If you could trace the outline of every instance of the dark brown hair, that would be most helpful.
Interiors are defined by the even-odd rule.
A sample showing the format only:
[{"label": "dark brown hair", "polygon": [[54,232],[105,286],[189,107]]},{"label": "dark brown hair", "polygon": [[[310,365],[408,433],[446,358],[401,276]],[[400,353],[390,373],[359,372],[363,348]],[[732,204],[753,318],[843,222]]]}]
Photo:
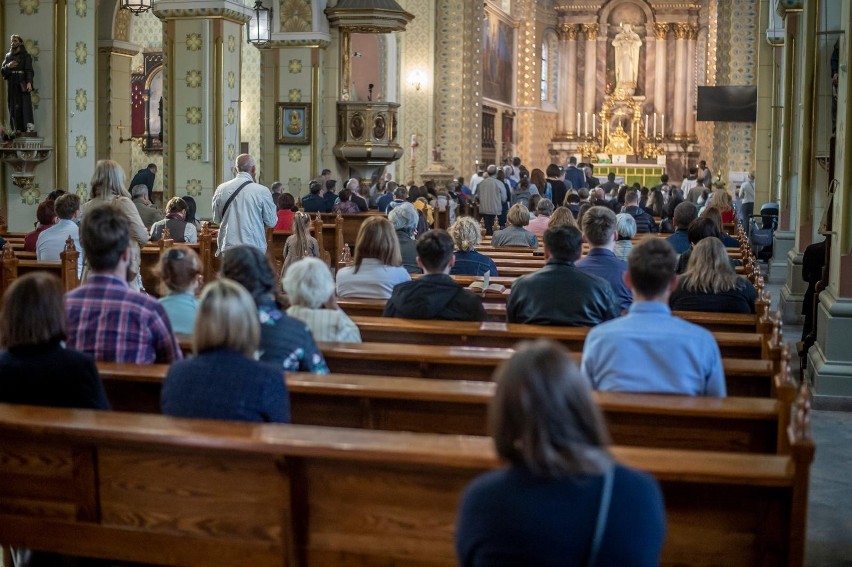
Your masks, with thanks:
[{"label": "dark brown hair", "polygon": [[37,208],[36,216],[39,224],[44,225],[53,225],[56,217],[55,208],[55,202],[51,200],[47,200],[40,203]]},{"label": "dark brown hair", "polygon": [[501,458],[513,464],[525,467],[538,476],[551,477],[573,474],[602,474],[612,466],[613,460],[607,449],[610,440],[601,412],[593,400],[589,384],[563,347],[550,340],[520,342],[514,355],[498,367],[493,377],[498,387],[489,410],[489,425],[496,449]]},{"label": "dark brown hair", "polygon": [[4,295],[2,309],[0,313],[0,345],[6,348],[42,344],[54,340],[65,339],[65,320],[63,302],[63,293],[60,280],[55,276],[46,272],[37,271],[27,274],[15,280]]},{"label": "dark brown hair", "polygon": [[675,274],[677,263],[677,256],[669,242],[660,238],[646,238],[637,245],[633,247],[628,258],[628,266],[632,288],[646,298],[652,298],[658,296],[670,285]]}]

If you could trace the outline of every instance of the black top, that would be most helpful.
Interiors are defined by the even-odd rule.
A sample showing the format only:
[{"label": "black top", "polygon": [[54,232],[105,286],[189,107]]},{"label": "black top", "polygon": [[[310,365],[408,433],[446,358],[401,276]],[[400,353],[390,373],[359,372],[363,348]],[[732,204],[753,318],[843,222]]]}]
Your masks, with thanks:
[{"label": "black top", "polygon": [[24,347],[16,347],[0,354],[0,402],[55,407],[89,409],[111,409],[93,358],[85,354],[65,348],[57,339],[48,343]]},{"label": "black top", "polygon": [[684,289],[681,281],[676,289],[672,294],[669,301],[671,309],[675,311],[691,311],[733,313],[755,313],[755,302],[757,298],[757,291],[749,281],[742,277],[738,277],[735,288],[727,291],[715,294],[699,292],[691,292]]},{"label": "black top", "polygon": [[509,323],[523,323],[547,325],[580,326],[593,326],[604,321],[616,318],[620,313],[617,300],[609,282],[597,276],[584,273],[576,267],[573,262],[559,262],[551,259],[541,270],[520,277],[513,283],[507,305],[507,318]]},{"label": "black top", "polygon": [[400,284],[394,287],[392,294],[385,307],[384,316],[417,319],[432,319],[466,321],[485,321],[486,314],[480,299],[453,280],[450,276],[443,274],[433,274],[423,276],[413,281]]},{"label": "black top", "polygon": [[314,194],[310,194],[302,198],[301,202],[303,210],[307,213],[314,212],[330,212],[331,209],[327,201],[318,195]]}]

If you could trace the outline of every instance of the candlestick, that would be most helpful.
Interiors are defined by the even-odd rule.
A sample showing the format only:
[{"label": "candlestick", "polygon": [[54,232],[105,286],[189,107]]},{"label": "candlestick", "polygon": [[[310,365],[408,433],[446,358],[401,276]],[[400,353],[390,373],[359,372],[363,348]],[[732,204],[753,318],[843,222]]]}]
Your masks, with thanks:
[{"label": "candlestick", "polygon": [[653,131],[654,139],[658,138],[657,137],[657,124],[658,116],[656,112],[654,114]]},{"label": "candlestick", "polygon": [[588,136],[588,113],[584,111],[584,136]]},{"label": "candlestick", "polygon": [[649,129],[649,117],[647,113],[645,116],[644,129],[644,133],[646,139],[648,137]]},{"label": "candlestick", "polygon": [[661,134],[664,138],[666,133],[665,130],[665,116],[663,113],[661,116]]},{"label": "candlestick", "polygon": [[579,137],[581,130],[581,114],[579,111],[577,114],[576,130],[578,137]]},{"label": "candlestick", "polygon": [[597,115],[593,114],[592,131],[592,137],[596,137],[596,116]]}]

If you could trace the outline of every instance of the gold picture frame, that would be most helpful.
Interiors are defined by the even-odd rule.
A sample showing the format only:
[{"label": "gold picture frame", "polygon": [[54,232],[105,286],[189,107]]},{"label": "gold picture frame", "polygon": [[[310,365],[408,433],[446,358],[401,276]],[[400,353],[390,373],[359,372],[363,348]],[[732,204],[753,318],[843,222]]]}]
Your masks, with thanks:
[{"label": "gold picture frame", "polygon": [[276,116],[277,132],[277,140],[278,144],[291,144],[306,145],[311,143],[311,107],[310,103],[278,103]]}]

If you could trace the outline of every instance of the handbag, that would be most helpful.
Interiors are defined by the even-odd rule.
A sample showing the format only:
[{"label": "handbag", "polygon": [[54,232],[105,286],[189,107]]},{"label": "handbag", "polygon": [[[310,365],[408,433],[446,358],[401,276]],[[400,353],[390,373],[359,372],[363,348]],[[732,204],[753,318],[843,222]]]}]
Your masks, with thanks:
[{"label": "handbag", "polygon": [[596,563],[599,554],[608,517],[614,476],[614,467],[611,467],[604,475],[603,484],[600,497],[597,518],[591,548],[586,567],[593,567]]}]

